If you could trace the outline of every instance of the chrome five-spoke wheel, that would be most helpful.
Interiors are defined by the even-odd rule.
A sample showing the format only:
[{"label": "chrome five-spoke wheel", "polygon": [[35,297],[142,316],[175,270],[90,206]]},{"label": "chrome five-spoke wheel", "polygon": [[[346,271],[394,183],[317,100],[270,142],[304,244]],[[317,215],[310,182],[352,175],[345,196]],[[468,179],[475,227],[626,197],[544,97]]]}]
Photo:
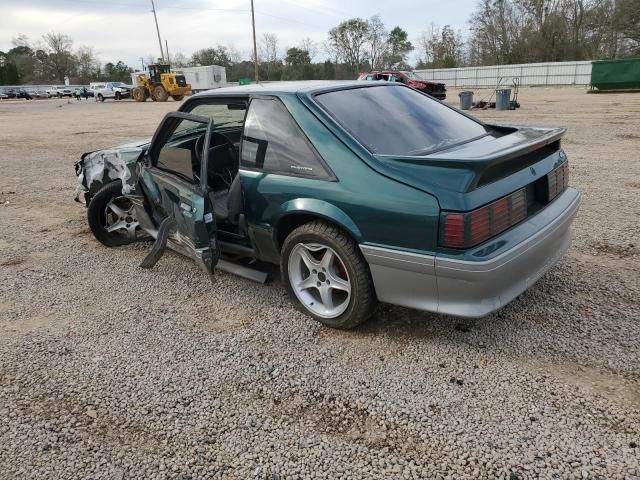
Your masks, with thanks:
[{"label": "chrome five-spoke wheel", "polygon": [[289,257],[288,270],[291,287],[300,302],[315,315],[324,318],[334,318],[340,316],[348,308],[351,295],[351,283],[346,266],[340,257],[331,247],[317,243],[298,243],[292,250]]},{"label": "chrome five-spoke wheel", "polygon": [[87,213],[89,226],[96,239],[106,246],[119,246],[142,240],[147,238],[136,217],[135,210],[131,200],[122,194],[122,185],[119,180],[104,185],[92,198],[89,204]]},{"label": "chrome five-spoke wheel", "polygon": [[343,329],[351,329],[365,321],[371,316],[376,304],[376,298],[369,267],[356,242],[343,230],[335,225],[318,219],[301,225],[289,233],[284,240],[281,251],[281,268],[288,293],[294,302],[297,308],[329,327]]},{"label": "chrome five-spoke wheel", "polygon": [[139,227],[139,223],[135,217],[134,209],[130,200],[125,197],[121,196],[112,199],[105,207],[104,212],[104,217],[105,221],[104,226],[105,230],[110,233],[117,232],[121,234],[129,240],[132,241],[136,239],[136,231]]}]

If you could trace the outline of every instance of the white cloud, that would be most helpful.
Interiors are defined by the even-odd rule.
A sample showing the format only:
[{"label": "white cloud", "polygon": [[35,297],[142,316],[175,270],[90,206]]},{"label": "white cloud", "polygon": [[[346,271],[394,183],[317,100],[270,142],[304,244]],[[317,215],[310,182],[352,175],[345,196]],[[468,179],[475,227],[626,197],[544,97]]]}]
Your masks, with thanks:
[{"label": "white cloud", "polygon": [[[122,60],[133,66],[138,66],[140,57],[146,58],[149,54],[159,56],[159,48],[149,0],[47,0],[30,1],[28,5],[16,0],[5,0],[0,17],[0,50],[10,50],[12,38],[22,33],[27,35],[32,42],[38,41],[44,33],[53,31],[68,34],[73,40],[76,48],[82,45],[93,46],[102,62]],[[399,2],[384,0],[353,0],[349,2],[334,0],[254,0],[256,11],[256,28],[258,36],[267,32],[278,34],[281,48],[297,45],[303,37],[309,37],[321,44],[326,40],[328,30],[343,20],[355,16],[366,18],[378,13],[389,28],[398,25],[408,31],[413,41],[430,22],[452,25],[456,29],[464,29],[475,0],[456,0],[457,8],[442,8],[442,0],[406,0]],[[245,58],[249,58],[252,47],[250,0],[228,0],[222,1],[200,0],[155,0],[162,37],[168,40],[170,52],[182,52],[188,55],[199,49],[219,44],[235,46]]]}]

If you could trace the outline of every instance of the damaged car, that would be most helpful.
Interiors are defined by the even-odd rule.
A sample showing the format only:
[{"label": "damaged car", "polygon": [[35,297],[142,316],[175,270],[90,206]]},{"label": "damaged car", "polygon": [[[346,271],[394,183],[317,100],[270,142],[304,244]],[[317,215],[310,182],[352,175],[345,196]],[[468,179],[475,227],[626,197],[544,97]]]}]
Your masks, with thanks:
[{"label": "damaged car", "polygon": [[564,129],[486,124],[403,84],[383,82],[317,82],[312,81],[229,87],[196,94],[164,118],[152,139],[84,154],[76,166],[78,197],[88,206],[88,223],[96,239],[110,248],[144,240],[154,241],[140,267],[152,268],[168,248],[191,258],[210,276],[218,269],[265,283],[269,271],[259,265],[278,264],[290,298],[300,309],[329,327],[351,329],[371,316],[378,301],[461,317],[481,317],[501,308],[531,286],[562,257],[572,241],[570,226],[580,205],[580,193],[568,185],[568,159],[560,144]]}]

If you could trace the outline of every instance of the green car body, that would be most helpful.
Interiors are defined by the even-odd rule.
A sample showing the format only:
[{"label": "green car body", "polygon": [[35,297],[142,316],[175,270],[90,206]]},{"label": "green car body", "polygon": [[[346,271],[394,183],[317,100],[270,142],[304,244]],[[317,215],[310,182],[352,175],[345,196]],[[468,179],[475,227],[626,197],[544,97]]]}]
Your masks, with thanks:
[{"label": "green car body", "polygon": [[[184,102],[178,111],[187,114],[199,103],[217,100],[247,102],[260,98],[276,100],[284,107],[315,152],[326,172],[321,178],[296,173],[282,174],[239,167],[238,175],[242,193],[245,239],[222,240],[213,224],[203,221],[214,209],[206,203],[206,185],[180,193],[181,198],[191,195],[193,211],[179,221],[191,220],[192,237],[190,257],[198,249],[216,248],[217,253],[242,253],[263,261],[280,264],[283,244],[293,229],[318,219],[338,228],[357,244],[369,270],[379,301],[465,317],[483,316],[505,305],[527,288],[558,261],[570,244],[570,226],[580,203],[580,193],[564,184],[556,196],[538,205],[529,199],[526,218],[470,248],[452,248],[443,244],[443,216],[447,212],[471,212],[521,190],[529,195],[542,184],[547,185],[558,168],[566,167],[566,156],[559,143],[564,130],[522,127],[483,126],[490,134],[419,155],[374,153],[318,101],[318,95],[345,90],[369,88],[406,89],[405,85],[361,82],[285,82],[272,84],[225,88],[199,94]],[[180,190],[185,184],[164,174],[149,173],[151,145],[162,136],[162,125],[151,143],[140,143],[106,151],[119,158],[87,181],[91,168],[87,159],[104,156],[105,150],[84,155],[76,168],[87,204],[95,192],[110,180],[123,180],[123,193],[143,212],[142,228],[156,238],[161,225],[145,203],[161,202],[163,181]],[[457,115],[467,115],[454,109]]]}]

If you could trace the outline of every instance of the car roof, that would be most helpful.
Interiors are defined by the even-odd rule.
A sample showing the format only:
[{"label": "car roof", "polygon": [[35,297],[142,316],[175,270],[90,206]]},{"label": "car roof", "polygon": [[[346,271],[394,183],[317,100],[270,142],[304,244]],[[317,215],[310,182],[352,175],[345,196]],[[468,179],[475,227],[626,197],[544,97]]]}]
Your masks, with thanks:
[{"label": "car roof", "polygon": [[226,87],[210,90],[196,94],[194,97],[210,97],[232,95],[274,95],[285,94],[308,93],[317,93],[323,91],[335,90],[344,88],[363,87],[367,86],[364,82],[353,80],[338,81],[334,80],[310,80],[308,81],[292,81],[270,82],[238,86]]}]

